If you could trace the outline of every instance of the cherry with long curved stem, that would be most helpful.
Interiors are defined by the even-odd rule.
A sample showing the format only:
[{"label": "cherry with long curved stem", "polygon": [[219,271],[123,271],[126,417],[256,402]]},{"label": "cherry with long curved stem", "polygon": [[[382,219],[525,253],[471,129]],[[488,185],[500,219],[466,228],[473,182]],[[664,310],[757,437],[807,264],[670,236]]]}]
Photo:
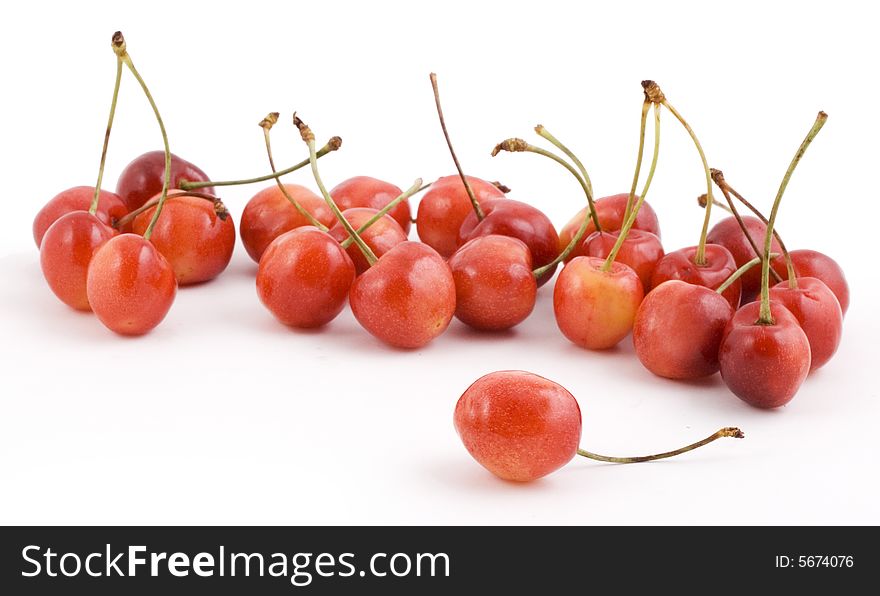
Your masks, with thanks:
[{"label": "cherry with long curved stem", "polygon": [[673,457],[696,449],[713,442],[718,439],[723,438],[744,438],[744,434],[739,428],[731,427],[725,427],[706,438],[691,444],[675,450],[662,453],[644,456],[618,457],[614,457],[597,454],[578,448],[577,455],[596,461],[623,464],[648,462]]},{"label": "cherry with long curved stem", "polygon": [[[177,186],[182,190],[196,190],[202,188],[210,187],[247,185],[277,179],[305,167],[310,166],[310,159],[305,159],[287,168],[265,175],[243,179],[219,181],[181,181]],[[324,156],[339,149],[342,144],[342,140],[339,136],[334,136],[320,149],[316,153],[316,158],[319,159]]]},{"label": "cherry with long curved stem", "polygon": [[484,219],[485,215],[462,168],[452,145],[443,114],[439,95],[439,91],[436,73],[430,73],[429,77],[432,85],[436,108],[441,127],[450,153],[455,166],[462,181],[477,218],[480,222]]},{"label": "cherry with long curved stem", "polygon": [[[265,147],[272,172],[276,174],[276,168],[273,155],[270,137],[270,132],[280,115],[278,112],[270,112],[264,119],[260,121],[259,126],[263,129]],[[310,224],[322,231],[328,231],[329,228],[319,221],[297,201],[291,196],[284,185],[281,181],[280,177],[276,177],[275,181],[281,193]]]},{"label": "cherry with long curved stem", "polygon": [[[398,204],[431,185],[423,185],[423,179],[418,178],[411,187],[390,202],[384,207],[378,211],[357,229],[357,234],[362,234],[396,207]],[[343,248],[347,248],[355,241],[350,235],[347,239],[340,243]]]},{"label": "cherry with long curved stem", "polygon": [[784,176],[774,200],[767,225],[767,230],[764,241],[764,256],[762,264],[761,297],[759,317],[755,324],[774,325],[770,304],[769,279],[773,231],[781,200],[794,171],[812,141],[824,125],[828,116],[820,110],[813,125],[798,149],[789,166]]},{"label": "cherry with long curved stem", "polygon": [[302,139],[308,145],[311,169],[317,185],[326,202],[345,230],[361,251],[370,266],[376,263],[378,259],[376,255],[364,241],[343,214],[327,190],[321,178],[317,165],[317,159],[314,134],[308,126],[294,112],[293,119],[294,125],[299,129]]},{"label": "cherry with long curved stem", "polygon": [[[105,132],[97,180],[92,201],[89,208],[89,213],[94,216],[97,213],[107,155],[112,127],[114,121],[120,86],[123,67],[123,61],[117,54],[115,80],[108,120]],[[116,40],[115,35],[111,43],[115,46]]]}]

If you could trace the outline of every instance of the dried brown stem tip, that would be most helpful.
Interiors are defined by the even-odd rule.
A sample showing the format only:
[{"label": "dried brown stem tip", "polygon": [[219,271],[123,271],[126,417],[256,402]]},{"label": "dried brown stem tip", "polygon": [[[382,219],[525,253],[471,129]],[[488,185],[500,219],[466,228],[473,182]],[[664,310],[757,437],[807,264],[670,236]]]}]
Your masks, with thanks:
[{"label": "dried brown stem tip", "polygon": [[315,138],[314,134],[308,126],[300,119],[295,112],[293,115],[293,123],[299,130],[303,141],[308,143],[309,142],[313,142]]},{"label": "dried brown stem tip", "polygon": [[707,207],[708,199],[707,194],[704,193],[698,197],[698,204],[703,208]]},{"label": "dried brown stem tip", "polygon": [[662,104],[666,99],[664,94],[657,83],[651,80],[645,80],[641,83],[644,90],[645,98],[652,103],[657,104]]},{"label": "dried brown stem tip", "polygon": [[342,143],[342,139],[338,136],[334,136],[328,141],[327,145],[330,151],[336,151],[341,147]]},{"label": "dried brown stem tip", "polygon": [[124,56],[126,52],[126,43],[123,35],[120,31],[116,31],[113,35],[111,41],[111,46],[116,55],[120,57]]},{"label": "dried brown stem tip", "polygon": [[719,430],[719,435],[723,437],[729,437],[741,439],[745,437],[744,433],[738,428],[734,427],[727,427]]},{"label": "dried brown stem tip", "polygon": [[266,130],[270,130],[277,122],[280,116],[279,112],[270,112],[264,119],[260,121],[259,126]]},{"label": "dried brown stem tip", "polygon": [[504,184],[499,181],[494,181],[490,183],[497,188],[500,191],[505,194],[507,194],[511,192],[511,188],[510,188]]},{"label": "dried brown stem tip", "polygon": [[720,169],[710,168],[710,172],[712,180],[719,186],[723,186],[725,181],[723,173]]},{"label": "dried brown stem tip", "polygon": [[214,211],[217,216],[221,221],[225,221],[229,217],[229,213],[224,203],[218,198],[214,200]]},{"label": "dried brown stem tip", "polygon": [[525,140],[518,138],[511,138],[503,141],[497,145],[496,145],[491,154],[493,157],[502,151],[515,152],[523,152],[528,150],[529,145]]}]

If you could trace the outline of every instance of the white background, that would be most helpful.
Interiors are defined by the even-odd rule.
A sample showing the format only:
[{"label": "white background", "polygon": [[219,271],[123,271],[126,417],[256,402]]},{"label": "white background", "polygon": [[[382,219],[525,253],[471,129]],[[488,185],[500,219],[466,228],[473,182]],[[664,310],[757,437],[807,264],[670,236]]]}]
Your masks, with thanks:
[{"label": "white background", "polygon": [[[4,190],[0,234],[0,523],[554,523],[573,524],[684,523],[878,524],[877,356],[876,177],[876,21],[859,4],[739,2],[709,9],[709,3],[540,3],[500,2],[200,3],[20,3],[7,10],[0,26]],[[843,263],[853,297],[838,357],[808,380],[790,406],[770,412],[751,409],[728,392],[718,376],[704,382],[676,383],[655,378],[639,365],[628,339],[609,353],[586,352],[568,343],[555,328],[549,286],[542,289],[533,317],[508,335],[481,335],[454,321],[447,333],[420,351],[386,349],[362,330],[347,311],[320,333],[296,333],[276,323],[255,297],[253,265],[239,245],[228,272],[211,284],[182,290],[165,322],[145,338],[123,339],[60,304],[44,285],[31,235],[32,216],[53,194],[73,185],[94,185],[115,63],[108,41],[120,28],[167,121],[172,149],[219,179],[267,172],[258,122],[268,111],[283,111],[274,135],[278,162],[293,163],[305,154],[288,118],[296,108],[322,140],[339,133],[345,147],[320,163],[328,184],[364,173],[407,187],[417,175],[428,181],[453,171],[437,124],[427,74],[438,71],[449,127],[467,172],[512,186],[511,197],[540,205],[560,227],[583,201],[577,184],[557,166],[533,155],[488,156],[492,145],[509,135],[535,139],[530,128],[540,122],[582,155],[599,196],[628,190],[635,155],[643,78],[654,78],[698,132],[710,160],[737,188],[767,209],[790,158],[821,108],[831,117],[791,181],[778,224],[789,246],[819,249]],[[608,454],[629,455],[671,449],[731,424],[745,429],[745,441],[723,441],[673,461],[627,467],[576,461],[546,479],[525,486],[498,481],[470,459],[453,430],[452,411],[457,398],[475,378],[497,369],[526,369],[560,382],[576,395],[584,413],[583,447]],[[666,113],[659,169],[649,200],[659,213],[667,250],[696,243],[702,215],[694,200],[704,189],[699,160],[688,138]],[[123,166],[141,152],[161,147],[157,127],[132,78],[125,76],[104,186],[112,189]],[[235,188],[221,194],[236,216],[257,188]],[[289,181],[313,183],[305,169]]]}]

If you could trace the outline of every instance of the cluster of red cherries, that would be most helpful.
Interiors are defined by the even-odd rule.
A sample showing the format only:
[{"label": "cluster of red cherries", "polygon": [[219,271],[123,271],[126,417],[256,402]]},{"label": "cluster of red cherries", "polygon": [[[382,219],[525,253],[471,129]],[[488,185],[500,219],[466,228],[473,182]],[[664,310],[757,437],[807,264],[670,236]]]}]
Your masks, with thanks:
[{"label": "cluster of red cherries", "polygon": [[[560,232],[536,206],[506,198],[507,187],[464,174],[453,149],[442,112],[435,74],[430,75],[440,124],[458,173],[424,186],[419,179],[407,190],[365,175],[349,179],[327,191],[319,173],[318,160],[342,147],[339,136],[317,149],[313,131],[295,113],[293,121],[308,150],[308,158],[281,171],[275,168],[269,133],[280,117],[273,112],[261,121],[271,174],[247,179],[214,182],[197,166],[172,154],[159,110],[117,31],[111,43],[117,59],[116,80],[96,186],[74,187],[55,196],[37,215],[33,226],[44,276],[58,298],[75,309],[93,311],[104,325],[122,335],[146,334],[163,320],[174,300],[178,285],[202,284],[218,276],[228,266],[235,244],[235,224],[216,191],[223,186],[271,182],[245,205],[238,229],[247,254],[259,264],[255,280],[260,301],[281,323],[306,330],[327,325],[349,304],[356,319],[373,336],[394,348],[420,348],[444,332],[454,316],[472,328],[488,332],[507,330],[524,321],[534,309],[538,290],[563,265],[553,287],[554,314],[560,330],[573,343],[590,350],[610,349],[631,334],[639,360],[653,373],[670,379],[695,379],[719,372],[734,395],[759,408],[776,408],[791,400],[809,373],[827,363],[837,349],[849,300],[847,283],[838,263],[815,250],[787,250],[774,227],[780,200],[797,163],[827,118],[821,112],[791,163],[767,218],[710,167],[695,133],[654,82],[645,80],[638,155],[630,191],[594,200],[590,176],[575,154],[541,125],[535,129],[558,153],[513,137],[498,144],[493,152],[530,152],[552,160],[567,170],[584,193],[585,205]],[[705,440],[674,452],[638,458],[610,458],[579,450],[580,410],[570,393],[553,382],[527,373],[507,370],[481,378],[461,397],[455,412],[455,425],[471,455],[496,475],[512,480],[531,480],[551,472],[579,454],[605,461],[645,461],[678,454],[722,436],[743,436],[738,429],[724,429]],[[698,245],[666,253],[661,243],[658,217],[645,200],[659,159],[661,108],[666,108],[691,136],[702,162],[707,192],[699,198],[705,214]],[[156,115],[165,148],[139,156],[125,168],[113,193],[100,188],[124,66],[135,76]],[[654,142],[651,163],[639,194],[648,116],[653,109]],[[300,185],[280,182],[282,176],[309,166],[320,194]],[[709,229],[712,205],[728,209],[732,215]],[[408,199],[424,191],[414,221]],[[414,222],[421,243],[408,240]],[[713,184],[727,201],[714,199]],[[755,215],[741,216],[737,203]]]}]

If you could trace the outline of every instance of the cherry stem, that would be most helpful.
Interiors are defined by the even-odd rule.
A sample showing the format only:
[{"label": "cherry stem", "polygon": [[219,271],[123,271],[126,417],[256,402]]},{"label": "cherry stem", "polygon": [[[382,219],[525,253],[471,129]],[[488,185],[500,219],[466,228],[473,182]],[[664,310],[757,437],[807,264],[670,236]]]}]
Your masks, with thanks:
[{"label": "cherry stem", "polygon": [[[93,216],[97,212],[102,184],[111,131],[115,115],[120,86],[123,67],[123,62],[117,55],[116,73],[113,93],[109,115],[104,138],[97,181],[93,198],[88,212]],[[115,35],[112,43],[115,43]]]},{"label": "cherry stem", "polygon": [[770,254],[775,223],[782,197],[794,171],[810,144],[829,118],[825,112],[820,110],[813,125],[801,144],[794,156],[783,178],[773,204],[767,225],[767,230],[764,241],[764,259],[762,265],[762,276],[760,314],[756,324],[769,325],[774,324],[770,307],[769,286]]},{"label": "cherry stem", "polygon": [[171,154],[166,129],[156,104],[144,80],[135,67],[127,50],[126,43],[121,32],[116,31],[112,40],[112,47],[119,60],[124,62],[141,87],[155,115],[162,136],[164,148],[164,173],[162,190],[153,216],[144,233],[144,239],[149,240],[166,201],[170,183],[171,167]]},{"label": "cherry stem", "polygon": [[547,140],[569,157],[578,169],[585,183],[590,191],[590,197],[593,193],[593,190],[590,177],[585,167],[579,158],[565,145],[547,130],[543,125],[539,124],[534,129],[537,134]]},{"label": "cherry stem", "polygon": [[[290,195],[280,178],[275,178],[278,187],[282,194],[311,225],[323,231],[328,231],[327,227],[319,221],[297,201]],[[271,170],[274,174],[276,170],[273,156],[270,137],[270,130],[278,120],[279,112],[272,112],[259,122],[259,126],[263,129],[265,145]]]},{"label": "cherry stem", "polygon": [[[224,221],[228,215],[228,211],[220,198],[210,194],[196,191],[180,191],[168,193],[167,199],[171,199],[183,197],[191,197],[200,198],[214,203],[216,214]],[[156,198],[152,198],[141,206],[111,223],[115,229],[121,229],[133,221],[136,217],[154,207],[158,204],[159,200]]]},{"label": "cherry stem", "polygon": [[[660,104],[654,102],[654,145],[651,165],[642,191],[631,212],[618,233],[618,237],[614,245],[608,255],[602,267],[602,271],[606,272],[610,270],[629,232],[635,223],[639,210],[644,202],[652,181],[655,172],[659,154],[660,142]],[[639,174],[639,168],[637,165],[633,186],[634,188]]]},{"label": "cherry stem", "polygon": [[[400,203],[415,194],[430,186],[430,184],[423,186],[423,180],[418,177],[411,187],[386,205],[360,226],[357,230],[357,234],[362,234],[378,221],[386,215]],[[339,244],[345,249],[353,243],[353,237],[351,235]]]},{"label": "cherry stem", "polygon": [[[722,294],[745,273],[763,261],[763,257],[758,256],[752,259],[739,268],[733,273],[715,290],[718,294]],[[771,253],[771,258],[775,258],[779,256],[778,253]]]},{"label": "cherry stem", "polygon": [[476,198],[472,188],[463,171],[452,144],[447,128],[443,114],[439,95],[439,91],[436,73],[430,73],[430,80],[432,85],[436,108],[441,126],[447,145],[455,166],[462,181],[475,213],[479,221],[483,220],[485,215],[479,203]]},{"label": "cherry stem", "polygon": [[[245,185],[267,181],[276,179],[310,165],[310,160],[306,159],[287,168],[266,175],[244,179],[221,181],[181,181],[178,185],[179,188],[185,190],[194,190],[200,188]],[[342,141],[340,137],[334,135],[322,148],[317,151],[316,156],[319,159],[331,152],[338,150],[341,146]]]},{"label": "cherry stem", "polygon": [[299,130],[302,138],[308,147],[312,173],[320,192],[338,220],[361,251],[371,267],[378,259],[371,249],[363,240],[358,233],[347,220],[327,190],[320,176],[317,164],[317,159],[315,147],[315,138],[313,132],[294,112],[293,119],[294,124]]},{"label": "cherry stem", "polygon": [[640,124],[640,132],[638,153],[635,172],[630,192],[628,197],[624,214],[623,221],[628,219],[632,209],[643,158],[645,137],[647,120],[647,116],[651,103],[646,97],[643,103]]},{"label": "cherry stem", "polygon": [[623,457],[611,457],[597,454],[580,449],[577,450],[577,454],[596,461],[625,464],[646,462],[673,457],[696,449],[713,442],[718,439],[727,437],[736,438],[744,438],[744,434],[740,429],[732,427],[726,427],[719,430],[712,435],[704,439],[676,450],[647,456]]},{"label": "cherry stem", "polygon": [[[737,210],[729,195],[732,194],[757,217],[766,225],[769,221],[758,209],[727,183],[721,171],[717,170],[712,170],[713,176],[713,180],[719,187],[730,205],[728,210],[736,216],[741,228],[758,255],[762,254],[755,244],[751,236],[746,229],[742,220],[738,216]],[[794,267],[788,250],[777,229],[774,228],[773,234],[779,244],[785,259],[789,281],[789,287],[793,289],[797,288],[797,276],[794,271]],[[775,270],[771,268],[771,274],[777,282],[783,281],[781,277]]]}]

